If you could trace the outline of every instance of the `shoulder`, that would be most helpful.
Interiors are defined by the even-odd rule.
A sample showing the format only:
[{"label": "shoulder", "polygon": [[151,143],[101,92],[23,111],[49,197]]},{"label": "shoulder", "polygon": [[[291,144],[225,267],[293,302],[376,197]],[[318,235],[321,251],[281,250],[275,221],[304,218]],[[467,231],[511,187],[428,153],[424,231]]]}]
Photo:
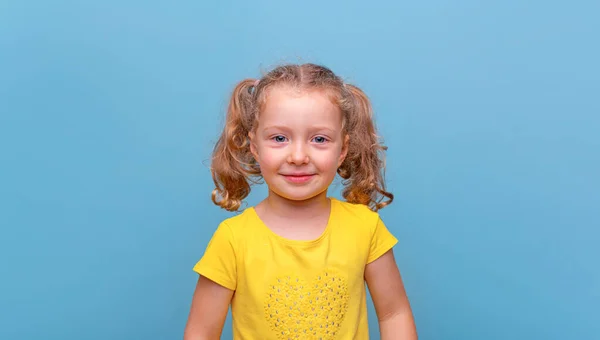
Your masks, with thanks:
[{"label": "shoulder", "polygon": [[250,207],[235,215],[225,219],[220,223],[228,226],[231,228],[235,229],[240,228],[249,223],[250,223],[253,213],[253,207]]},{"label": "shoulder", "polygon": [[252,227],[256,226],[257,222],[252,206],[235,215],[226,219],[222,220],[218,227],[217,232],[225,233],[229,236],[234,239],[242,237],[242,236],[255,228]]},{"label": "shoulder", "polygon": [[363,225],[375,226],[380,218],[379,214],[373,211],[363,204],[357,204],[351,203],[344,201],[333,199],[336,204],[338,208],[338,216],[343,220],[347,222],[355,222]]}]

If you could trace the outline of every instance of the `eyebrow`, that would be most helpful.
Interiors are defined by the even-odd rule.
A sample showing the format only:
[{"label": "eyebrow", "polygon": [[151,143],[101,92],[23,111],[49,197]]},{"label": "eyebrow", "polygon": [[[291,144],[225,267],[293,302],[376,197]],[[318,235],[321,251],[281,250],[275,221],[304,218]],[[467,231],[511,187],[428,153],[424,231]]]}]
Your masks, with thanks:
[{"label": "eyebrow", "polygon": [[[292,130],[288,127],[276,125],[272,125],[274,126],[268,126],[263,129],[264,131],[275,130],[282,130],[287,131]],[[335,133],[335,130],[332,129],[324,126],[318,126],[310,128],[313,131],[326,131],[330,133]]]},{"label": "eyebrow", "polygon": [[273,126],[268,126],[263,129],[264,130],[289,130],[289,128],[283,126],[275,125],[271,125]]}]

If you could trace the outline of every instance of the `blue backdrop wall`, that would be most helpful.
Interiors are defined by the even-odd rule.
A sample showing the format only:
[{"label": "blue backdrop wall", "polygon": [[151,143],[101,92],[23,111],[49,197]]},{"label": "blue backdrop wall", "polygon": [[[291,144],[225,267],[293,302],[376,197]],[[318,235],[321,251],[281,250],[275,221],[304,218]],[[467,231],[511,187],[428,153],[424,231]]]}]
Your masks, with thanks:
[{"label": "blue backdrop wall", "polygon": [[[427,1],[186,1],[9,1],[0,2],[0,274],[0,339],[181,339],[196,276],[191,270],[219,221],[231,215],[210,204],[211,178],[206,164],[221,124],[228,94],[236,82],[282,62],[313,62],[325,64],[363,88],[373,100],[381,132],[388,146],[388,183],[398,200],[381,214],[401,242],[396,251],[422,339],[600,339],[600,266],[600,216],[600,86],[598,1]],[[247,202],[255,204],[266,191],[258,187]],[[371,308],[372,338],[379,338]],[[231,338],[228,320],[223,338]]]}]

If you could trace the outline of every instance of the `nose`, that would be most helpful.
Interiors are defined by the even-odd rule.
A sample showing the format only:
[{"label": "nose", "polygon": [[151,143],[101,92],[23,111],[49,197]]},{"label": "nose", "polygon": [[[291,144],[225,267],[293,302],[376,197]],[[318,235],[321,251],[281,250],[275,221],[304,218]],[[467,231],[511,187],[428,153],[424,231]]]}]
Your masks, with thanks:
[{"label": "nose", "polygon": [[292,164],[299,165],[307,164],[309,161],[308,152],[307,154],[306,146],[302,143],[297,143],[293,144],[287,159],[288,163]]}]

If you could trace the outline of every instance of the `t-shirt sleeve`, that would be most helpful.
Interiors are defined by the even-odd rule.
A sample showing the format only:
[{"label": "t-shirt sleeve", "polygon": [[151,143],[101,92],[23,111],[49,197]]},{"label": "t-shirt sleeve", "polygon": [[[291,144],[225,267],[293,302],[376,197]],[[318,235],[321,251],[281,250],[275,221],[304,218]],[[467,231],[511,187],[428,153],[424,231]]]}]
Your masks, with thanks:
[{"label": "t-shirt sleeve", "polygon": [[367,264],[373,262],[384,254],[394,246],[395,246],[398,241],[390,232],[379,216],[371,238],[370,250],[369,255],[367,260]]},{"label": "t-shirt sleeve", "polygon": [[202,258],[194,266],[193,270],[202,276],[222,286],[231,290],[235,290],[237,285],[237,275],[235,245],[233,234],[229,226],[225,223],[221,223],[213,235],[209,242]]}]

